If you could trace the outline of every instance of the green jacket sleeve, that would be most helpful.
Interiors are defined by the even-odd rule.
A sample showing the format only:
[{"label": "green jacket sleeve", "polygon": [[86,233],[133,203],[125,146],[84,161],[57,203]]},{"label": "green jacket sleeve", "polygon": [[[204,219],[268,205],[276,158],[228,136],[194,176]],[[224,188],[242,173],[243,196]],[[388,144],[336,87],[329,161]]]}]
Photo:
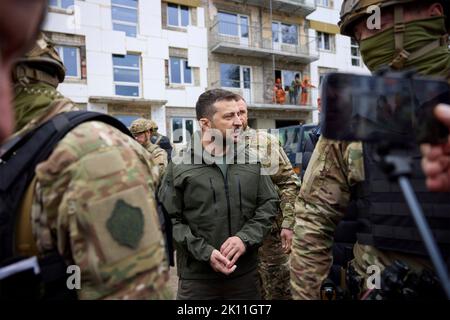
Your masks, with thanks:
[{"label": "green jacket sleeve", "polygon": [[183,208],[184,191],[180,185],[178,185],[174,182],[173,171],[174,165],[172,161],[168,166],[167,170],[160,187],[158,197],[170,216],[173,226],[173,238],[176,243],[186,249],[197,260],[209,262],[214,247],[208,244],[204,238],[193,235],[189,226],[183,218],[182,208]]},{"label": "green jacket sleeve", "polygon": [[268,175],[261,175],[259,181],[258,185],[257,204],[254,216],[250,219],[247,222],[236,234],[246,245],[252,247],[261,245],[265,235],[271,230],[273,219],[276,217],[279,200],[278,195],[270,178]]}]

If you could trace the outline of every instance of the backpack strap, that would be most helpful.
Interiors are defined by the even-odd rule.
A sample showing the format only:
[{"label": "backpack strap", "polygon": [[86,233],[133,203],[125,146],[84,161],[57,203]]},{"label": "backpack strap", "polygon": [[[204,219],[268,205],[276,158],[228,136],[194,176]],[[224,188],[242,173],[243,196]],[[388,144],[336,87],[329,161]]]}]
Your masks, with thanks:
[{"label": "backpack strap", "polygon": [[33,200],[34,192],[36,185],[37,180],[35,175],[32,181],[29,185],[25,193],[19,210],[18,215],[16,226],[15,249],[18,255],[27,257],[34,256],[38,256],[38,249],[33,235],[31,221],[31,211]]},{"label": "backpack strap", "polygon": [[0,263],[6,259],[14,256],[14,234],[17,215],[25,192],[30,184],[35,175],[35,169],[37,165],[48,158],[59,141],[64,138],[67,133],[77,126],[85,122],[92,121],[99,121],[110,125],[118,129],[131,137],[131,134],[124,124],[112,117],[104,114],[84,111],[74,111],[59,114],[34,129],[15,139],[1,148],[3,153],[0,158],[0,198]]}]

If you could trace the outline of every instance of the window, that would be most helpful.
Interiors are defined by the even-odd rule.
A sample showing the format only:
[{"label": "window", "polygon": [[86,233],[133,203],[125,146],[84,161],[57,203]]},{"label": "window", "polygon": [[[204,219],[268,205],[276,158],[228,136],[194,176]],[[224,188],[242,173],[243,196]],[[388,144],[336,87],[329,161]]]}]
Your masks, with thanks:
[{"label": "window", "polygon": [[57,46],[56,49],[62,60],[66,69],[66,77],[75,78],[81,78],[81,74],[80,53],[80,49],[76,47],[64,46]]},{"label": "window", "polygon": [[219,20],[219,33],[223,35],[227,35],[234,36],[242,38],[249,38],[249,18],[246,16],[236,14],[232,14],[223,12],[218,12]]},{"label": "window", "polygon": [[119,120],[126,126],[129,128],[130,127],[132,122],[137,119],[141,117],[138,116],[128,115],[114,115],[115,118]]},{"label": "window", "polygon": [[54,7],[65,9],[67,9],[74,5],[74,0],[50,0],[49,2],[49,6]]},{"label": "window", "polygon": [[175,84],[192,84],[192,68],[188,66],[188,61],[184,59],[172,57],[170,59],[170,67],[169,71],[170,83]]},{"label": "window", "polygon": [[112,16],[113,30],[125,32],[128,37],[136,37],[137,33],[138,15],[138,0],[111,0],[112,6]]},{"label": "window", "polygon": [[114,80],[115,90],[116,95],[129,96],[140,96],[140,56],[136,54],[128,54],[126,55],[113,55]]},{"label": "window", "polygon": [[290,87],[292,83],[295,79],[295,76],[296,74],[300,75],[301,73],[297,71],[291,71],[283,70],[282,73],[282,81],[283,87],[289,86]]},{"label": "window", "polygon": [[190,18],[189,7],[185,6],[168,3],[167,16],[168,26],[183,27],[187,27],[190,23]]},{"label": "window", "polygon": [[228,88],[235,88],[250,89],[251,85],[251,71],[250,67],[245,67],[237,65],[227,64],[221,64],[220,66],[221,86]]},{"label": "window", "polygon": [[359,46],[357,42],[352,37],[351,42],[351,60],[352,66],[361,66],[361,59]]},{"label": "window", "polygon": [[334,39],[334,35],[322,32],[317,32],[317,39],[318,49],[320,50],[329,51],[333,51],[334,49],[334,42],[333,44]]},{"label": "window", "polygon": [[328,8],[332,8],[333,6],[333,1],[331,0],[316,0],[316,5],[319,6],[320,6]]},{"label": "window", "polygon": [[298,43],[298,34],[297,27],[296,25],[286,24],[278,22],[272,22],[272,38],[274,43],[279,43],[297,45]]},{"label": "window", "polygon": [[319,67],[318,69],[319,81],[319,86],[321,86],[323,79],[327,73],[333,72],[337,72],[339,70],[332,68]]},{"label": "window", "polygon": [[172,118],[171,125],[172,134],[171,135],[173,144],[174,143],[186,143],[190,141],[190,139],[194,133],[195,127],[195,120],[192,118]]}]

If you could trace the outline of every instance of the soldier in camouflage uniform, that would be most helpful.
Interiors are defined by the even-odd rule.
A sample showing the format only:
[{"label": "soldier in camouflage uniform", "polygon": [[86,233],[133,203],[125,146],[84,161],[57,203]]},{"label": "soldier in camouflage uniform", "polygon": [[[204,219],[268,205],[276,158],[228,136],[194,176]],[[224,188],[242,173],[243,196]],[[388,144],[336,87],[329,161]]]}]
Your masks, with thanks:
[{"label": "soldier in camouflage uniform", "polygon": [[294,204],[300,188],[300,180],[293,170],[292,166],[290,162],[276,137],[270,134],[265,130],[257,130],[251,129],[248,125],[248,117],[247,104],[242,98],[238,103],[240,114],[240,118],[243,125],[244,135],[251,148],[258,151],[261,162],[265,167],[270,175],[272,181],[276,187],[281,200],[277,215],[270,232],[266,237],[258,251],[259,258],[258,269],[261,281],[262,298],[268,300],[283,300],[292,299],[289,280],[289,254],[291,250],[291,246],[294,223]]},{"label": "soldier in camouflage uniform", "polygon": [[150,121],[150,127],[151,135],[150,139],[151,143],[157,145],[161,148],[167,152],[168,160],[171,161],[172,152],[173,150],[173,146],[169,138],[159,133],[158,132],[158,126],[156,122],[152,120],[148,120]]},{"label": "soldier in camouflage uniform", "polygon": [[[155,165],[149,158],[147,152],[133,139],[125,135],[115,128],[102,122],[90,121],[75,127],[60,141],[47,160],[37,165],[35,178],[26,192],[32,195],[29,205],[23,200],[17,231],[24,236],[18,235],[17,246],[18,253],[24,256],[42,255],[56,248],[68,265],[78,265],[81,270],[81,289],[77,291],[78,299],[165,299],[173,297],[167,286],[168,278],[168,265],[154,197],[156,180],[152,169]],[[74,104],[56,91],[57,85],[64,80],[65,70],[62,62],[52,44],[42,34],[33,49],[17,63],[13,73],[15,87],[16,135],[24,134],[59,113],[76,110]],[[27,230],[27,221],[32,221]]]},{"label": "soldier in camouflage uniform", "polygon": [[[354,257],[348,269],[352,271],[357,280],[357,297],[362,298],[365,293],[369,293],[366,281],[371,274],[368,270],[368,266],[376,266],[382,271],[394,265],[395,260],[405,263],[413,274],[419,274],[432,266],[411,217],[397,186],[388,182],[386,177],[374,165],[367,145],[360,142],[338,142],[321,137],[309,163],[296,204],[296,218],[291,259],[291,282],[294,299],[318,299],[321,286],[327,275],[332,262],[331,250],[335,228],[345,213],[350,201],[357,201],[358,215],[361,230],[354,248]],[[387,64],[396,70],[414,68],[422,75],[449,76],[450,58],[448,47],[448,17],[446,25],[445,9],[448,15],[447,2],[439,1],[395,0],[391,1],[345,0],[342,7],[340,27],[342,34],[351,36],[359,42],[362,58],[369,69],[375,70]],[[425,179],[420,173],[420,163],[416,160],[413,177],[419,186],[418,195],[434,232],[448,234],[448,196],[428,194],[425,190]],[[366,21],[368,14],[365,10],[374,3],[381,6],[381,30],[367,28]],[[391,230],[400,230],[406,237],[400,238]],[[448,249],[443,253],[448,259]],[[434,214],[427,212],[431,208]],[[378,230],[376,235],[373,230]]]},{"label": "soldier in camouflage uniform", "polygon": [[159,165],[159,175],[161,178],[163,174],[168,163],[167,158],[167,153],[161,148],[158,145],[154,144],[150,141],[151,133],[151,120],[140,118],[133,121],[130,127],[131,132],[135,138],[152,156],[153,162]]}]

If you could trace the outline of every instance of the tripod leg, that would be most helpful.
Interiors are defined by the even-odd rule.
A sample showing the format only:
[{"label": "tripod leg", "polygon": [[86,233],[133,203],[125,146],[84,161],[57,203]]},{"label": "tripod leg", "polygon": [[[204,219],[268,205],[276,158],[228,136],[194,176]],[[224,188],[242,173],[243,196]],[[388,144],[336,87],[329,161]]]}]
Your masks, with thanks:
[{"label": "tripod leg", "polygon": [[427,221],[426,220],[408,179],[408,178],[400,176],[398,179],[399,184],[405,198],[410,209],[416,224],[433,264],[442,286],[446,294],[448,300],[450,300],[450,281],[448,276],[447,269],[441,254],[434,239]]}]

